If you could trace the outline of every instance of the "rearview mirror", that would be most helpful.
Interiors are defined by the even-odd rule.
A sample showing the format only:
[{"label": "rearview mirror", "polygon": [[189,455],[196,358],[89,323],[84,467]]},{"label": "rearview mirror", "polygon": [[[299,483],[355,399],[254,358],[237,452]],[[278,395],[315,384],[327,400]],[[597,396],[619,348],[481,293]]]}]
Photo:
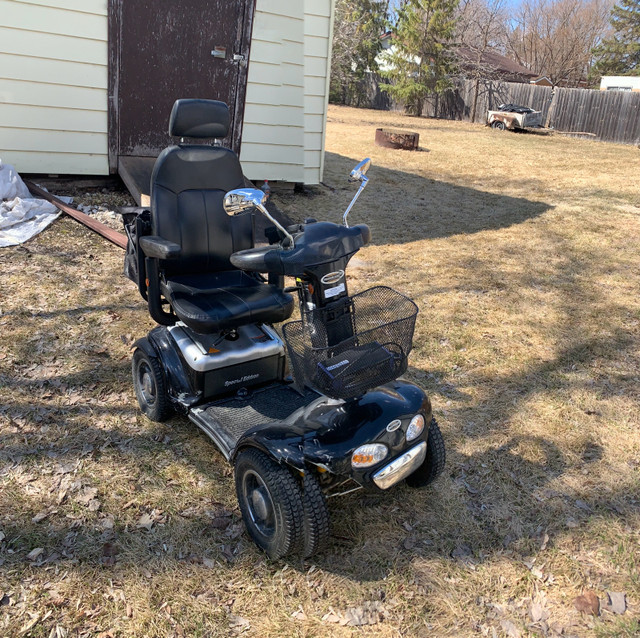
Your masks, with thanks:
[{"label": "rearview mirror", "polygon": [[349,182],[354,182],[358,181],[361,182],[365,181],[365,176],[371,165],[371,161],[370,158],[366,158],[357,164],[351,172],[349,178]]},{"label": "rearview mirror", "polygon": [[367,185],[368,181],[366,174],[372,164],[370,158],[366,158],[356,165],[349,175],[349,182],[360,182],[360,185],[352,200],[343,214],[343,224],[345,227],[349,227],[347,220],[348,214],[364,188]]},{"label": "rearview mirror", "polygon": [[227,214],[231,216],[241,213],[253,208],[258,208],[266,202],[267,194],[260,190],[256,189],[236,189],[226,193],[223,202],[223,206]]},{"label": "rearview mirror", "polygon": [[294,241],[291,235],[268,211],[265,206],[268,196],[260,189],[237,189],[227,192],[223,200],[223,208],[230,217],[254,208],[258,210],[272,222],[284,235],[288,239],[287,248],[294,248]]}]

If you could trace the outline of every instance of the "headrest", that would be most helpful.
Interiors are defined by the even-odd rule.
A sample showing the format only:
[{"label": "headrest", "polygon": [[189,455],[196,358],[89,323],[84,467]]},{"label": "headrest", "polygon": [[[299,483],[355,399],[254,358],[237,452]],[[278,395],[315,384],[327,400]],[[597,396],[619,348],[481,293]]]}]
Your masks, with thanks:
[{"label": "headrest", "polygon": [[178,137],[207,138],[223,138],[227,136],[229,130],[230,116],[228,106],[221,101],[202,99],[178,99],[174,104],[171,112],[169,124],[169,134]]}]

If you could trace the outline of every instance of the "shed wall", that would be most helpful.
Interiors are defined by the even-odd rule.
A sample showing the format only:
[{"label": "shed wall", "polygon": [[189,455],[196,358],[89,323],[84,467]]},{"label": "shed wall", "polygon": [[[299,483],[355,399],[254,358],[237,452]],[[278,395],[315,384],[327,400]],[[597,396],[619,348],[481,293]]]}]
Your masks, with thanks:
[{"label": "shed wall", "polygon": [[257,0],[251,48],[241,153],[241,161],[248,178],[261,181],[265,179],[318,184],[322,178],[328,87],[327,74],[331,48],[331,26],[334,0],[305,0],[299,4],[285,0]]},{"label": "shed wall", "polygon": [[[108,174],[107,104],[108,98],[108,45],[107,0],[0,0],[0,158],[25,173]],[[267,179],[316,184],[322,179],[332,28],[333,0],[305,0],[297,4],[286,0],[257,0],[252,39],[241,154],[246,176],[255,180]]]},{"label": "shed wall", "polygon": [[107,137],[107,0],[0,0],[0,128],[0,157],[4,162],[12,164],[21,172],[96,174],[108,174]]}]

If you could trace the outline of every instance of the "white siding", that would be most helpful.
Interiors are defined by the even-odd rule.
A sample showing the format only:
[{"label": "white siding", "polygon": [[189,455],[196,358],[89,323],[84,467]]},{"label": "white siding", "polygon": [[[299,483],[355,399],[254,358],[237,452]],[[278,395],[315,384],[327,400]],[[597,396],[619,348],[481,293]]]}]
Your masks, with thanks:
[{"label": "white siding", "polygon": [[[0,0],[0,158],[23,172],[108,174],[107,97],[108,78],[107,0]],[[332,21],[334,0],[257,0],[253,29],[246,100],[241,158],[247,177],[256,180],[268,179],[315,184],[322,179]]]},{"label": "white siding", "polygon": [[108,174],[107,101],[107,31],[107,0],[0,0],[0,159],[17,167],[18,172]]},{"label": "white siding", "polygon": [[322,180],[322,170],[328,87],[326,74],[330,52],[330,43],[333,0],[306,0],[300,3],[293,3],[288,0],[257,0],[252,39],[242,141],[241,159],[247,178],[261,181],[265,179],[316,184]]}]

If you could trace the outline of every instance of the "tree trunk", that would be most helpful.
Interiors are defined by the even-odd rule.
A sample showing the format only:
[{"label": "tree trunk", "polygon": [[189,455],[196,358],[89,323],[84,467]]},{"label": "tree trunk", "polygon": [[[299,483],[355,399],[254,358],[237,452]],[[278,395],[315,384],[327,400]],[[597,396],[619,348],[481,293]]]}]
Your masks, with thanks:
[{"label": "tree trunk", "polygon": [[475,121],[479,91],[479,82],[480,82],[479,78],[476,78],[474,86],[474,92],[471,110],[471,117],[470,119],[472,123]]}]

